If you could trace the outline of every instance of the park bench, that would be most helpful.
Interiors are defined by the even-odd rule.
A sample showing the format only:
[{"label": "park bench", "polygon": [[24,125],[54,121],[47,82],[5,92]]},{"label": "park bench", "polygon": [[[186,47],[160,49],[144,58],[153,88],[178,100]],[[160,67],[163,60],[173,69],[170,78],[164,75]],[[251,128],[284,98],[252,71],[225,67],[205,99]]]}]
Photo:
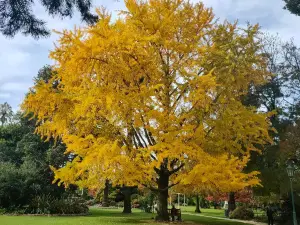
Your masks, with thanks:
[{"label": "park bench", "polygon": [[172,209],[168,209],[168,213],[170,218],[171,218],[172,221],[175,221],[175,216],[177,219],[177,221],[181,221],[181,209],[175,209],[175,212],[172,216]]}]

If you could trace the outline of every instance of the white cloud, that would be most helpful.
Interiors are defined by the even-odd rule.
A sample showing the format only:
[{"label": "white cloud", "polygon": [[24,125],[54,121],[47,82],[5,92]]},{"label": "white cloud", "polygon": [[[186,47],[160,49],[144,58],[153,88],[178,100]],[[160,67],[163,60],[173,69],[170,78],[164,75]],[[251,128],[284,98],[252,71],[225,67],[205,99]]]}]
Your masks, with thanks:
[{"label": "white cloud", "polygon": [[23,93],[27,91],[32,84],[28,82],[29,83],[19,82],[15,81],[17,82],[8,82],[1,85],[0,86],[0,91],[4,91],[19,92],[23,92]]},{"label": "white cloud", "polygon": [[1,103],[1,99],[7,99],[11,97],[11,94],[9,93],[4,93],[6,92],[2,93],[0,91],[0,101]]}]

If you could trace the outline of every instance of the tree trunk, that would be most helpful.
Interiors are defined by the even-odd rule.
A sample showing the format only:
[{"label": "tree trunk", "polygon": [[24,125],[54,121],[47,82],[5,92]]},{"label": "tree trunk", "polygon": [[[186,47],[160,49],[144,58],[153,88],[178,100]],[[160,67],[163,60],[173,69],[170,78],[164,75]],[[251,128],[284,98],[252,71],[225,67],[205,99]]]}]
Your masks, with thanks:
[{"label": "tree trunk", "polygon": [[228,196],[228,211],[229,213],[233,211],[233,209],[234,211],[236,207],[235,200],[235,194],[234,192],[230,192]]},{"label": "tree trunk", "polygon": [[158,215],[156,216],[156,220],[159,221],[169,221],[168,206],[168,195],[169,175],[168,171],[161,170],[160,175],[157,182],[158,186]]},{"label": "tree trunk", "polygon": [[109,180],[106,180],[105,185],[104,191],[103,202],[103,207],[107,207],[109,206],[109,202],[108,198],[109,194]]},{"label": "tree trunk", "polygon": [[123,213],[132,213],[131,206],[131,199],[132,191],[131,187],[123,187],[122,189],[122,193],[124,196],[124,206]]},{"label": "tree trunk", "polygon": [[199,195],[196,195],[196,206],[195,213],[201,213],[200,206],[200,200]]}]

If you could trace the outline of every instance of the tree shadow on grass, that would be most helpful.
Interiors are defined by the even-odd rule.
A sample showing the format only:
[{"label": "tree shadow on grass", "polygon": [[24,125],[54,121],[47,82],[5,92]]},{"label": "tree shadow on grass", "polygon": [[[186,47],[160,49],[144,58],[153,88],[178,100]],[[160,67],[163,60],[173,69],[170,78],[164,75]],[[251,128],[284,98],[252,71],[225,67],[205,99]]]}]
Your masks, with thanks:
[{"label": "tree shadow on grass", "polygon": [[[115,224],[138,224],[161,225],[165,225],[170,223],[158,223],[154,221],[155,214],[146,213],[137,211],[130,214],[124,214],[119,210],[114,209],[110,209],[90,208],[91,215],[87,217],[96,217],[102,220],[107,220]],[[189,215],[182,215],[183,221],[182,223],[175,223],[173,224],[186,225],[194,225],[192,224],[199,225],[247,225],[247,224],[225,220],[213,218],[199,216]]]},{"label": "tree shadow on grass", "polygon": [[101,209],[93,208],[95,209],[90,209],[90,213],[92,213],[86,217],[90,217],[107,218],[105,219],[110,218],[110,220],[113,220],[119,223],[130,224],[137,224],[154,223],[154,215],[152,214],[141,212],[134,212],[131,214],[125,214],[120,211],[116,211],[115,209]]},{"label": "tree shadow on grass", "polygon": [[214,225],[250,225],[250,224],[238,222],[227,220],[212,218],[199,216],[187,215],[183,215],[183,219],[189,221],[193,222],[197,224]]}]

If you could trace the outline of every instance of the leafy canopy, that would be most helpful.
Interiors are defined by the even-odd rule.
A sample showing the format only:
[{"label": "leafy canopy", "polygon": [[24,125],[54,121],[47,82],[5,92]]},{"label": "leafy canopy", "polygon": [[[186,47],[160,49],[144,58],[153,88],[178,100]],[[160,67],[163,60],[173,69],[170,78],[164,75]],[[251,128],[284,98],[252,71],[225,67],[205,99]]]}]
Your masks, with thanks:
[{"label": "leafy canopy", "polygon": [[141,184],[147,187],[154,188],[162,171],[171,176],[168,188],[177,184],[183,187],[192,187],[194,192],[204,189],[219,189],[224,192],[238,190],[250,185],[258,185],[257,172],[246,174],[242,172],[248,161],[250,151],[258,151],[258,147],[270,141],[268,134],[269,124],[266,114],[258,112],[256,108],[243,105],[241,99],[246,94],[250,84],[263,84],[269,76],[266,70],[265,59],[260,53],[261,45],[257,38],[258,26],[249,26],[244,29],[228,22],[216,23],[211,9],[205,8],[202,3],[193,4],[182,0],[157,0],[142,1],[126,0],[127,10],[122,12],[116,21],[112,21],[110,15],[103,10],[98,10],[100,21],[94,26],[71,31],[63,30],[57,46],[50,56],[56,63],[54,67],[55,74],[49,82],[38,82],[23,103],[23,109],[34,114],[39,120],[37,132],[46,137],[60,137],[67,146],[67,151],[76,157],[64,167],[55,169],[56,178],[66,185],[74,183],[80,186],[96,187],[104,183],[105,179],[110,179],[113,183],[131,185]]},{"label": "leafy canopy", "polygon": [[289,11],[293,14],[294,14],[298,16],[300,15],[300,1],[298,0],[284,0],[285,4],[284,9],[290,10]]},{"label": "leafy canopy", "polygon": [[[33,12],[33,4],[37,3],[37,1],[29,0],[4,0],[0,2],[0,32],[4,35],[9,37],[13,37],[20,32],[25,35],[29,35],[35,38],[44,37],[49,35],[50,33],[46,26],[46,22],[36,17],[36,16]],[[97,21],[97,16],[90,13],[91,4],[91,0],[40,0],[39,2],[45,9],[46,13],[53,16],[58,16],[61,18],[72,17],[74,12],[74,8],[80,12],[82,21],[92,24]]]}]

